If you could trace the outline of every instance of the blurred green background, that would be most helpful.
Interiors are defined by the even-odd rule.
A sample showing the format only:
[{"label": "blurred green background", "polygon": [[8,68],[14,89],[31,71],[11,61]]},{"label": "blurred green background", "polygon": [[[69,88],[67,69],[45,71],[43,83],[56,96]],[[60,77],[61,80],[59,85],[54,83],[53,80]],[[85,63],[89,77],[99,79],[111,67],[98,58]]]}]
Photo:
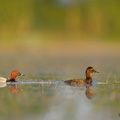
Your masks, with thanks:
[{"label": "blurred green background", "polygon": [[0,53],[1,57],[4,56],[8,56],[15,55],[15,60],[18,56],[22,57],[29,56],[32,58],[35,58],[43,56],[72,56],[70,57],[77,56],[99,56],[112,55],[112,56],[116,55],[118,56],[120,48],[119,49],[120,34],[119,36],[120,28],[120,16],[119,11],[120,13],[119,5],[120,7],[120,1],[116,0],[75,0],[16,0],[0,0],[0,42],[1,40],[0,46],[1,50]]}]

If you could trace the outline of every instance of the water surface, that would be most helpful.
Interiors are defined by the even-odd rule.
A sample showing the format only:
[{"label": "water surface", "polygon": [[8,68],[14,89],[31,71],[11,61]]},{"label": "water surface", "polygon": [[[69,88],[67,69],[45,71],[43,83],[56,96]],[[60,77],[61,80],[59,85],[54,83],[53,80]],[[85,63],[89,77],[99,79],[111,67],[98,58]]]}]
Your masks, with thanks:
[{"label": "water surface", "polygon": [[[47,119],[54,120],[77,120],[81,119],[86,120],[99,120],[103,119],[110,120],[120,120],[120,108],[119,110],[120,102],[120,82],[119,78],[120,78],[119,72],[120,70],[118,65],[120,60],[118,58],[113,61],[109,61],[103,58],[101,61],[96,60],[92,61],[92,58],[89,62],[85,59],[77,58],[79,59],[63,59],[61,60],[56,58],[55,61],[49,60],[39,62],[39,64],[33,61],[31,63],[29,67],[34,69],[28,69],[27,70],[28,66],[23,66],[25,67],[20,70],[27,75],[24,77],[18,77],[19,83],[5,84],[0,89],[0,107],[1,105],[0,114],[0,119],[5,120],[41,120],[49,120]],[[65,85],[63,81],[64,80],[76,78],[85,78],[84,73],[85,70],[88,65],[92,65],[96,70],[101,73],[93,75],[94,85],[90,86],[76,87]],[[9,69],[4,72],[3,70],[2,76],[9,76]],[[33,65],[34,62],[34,67]]]}]

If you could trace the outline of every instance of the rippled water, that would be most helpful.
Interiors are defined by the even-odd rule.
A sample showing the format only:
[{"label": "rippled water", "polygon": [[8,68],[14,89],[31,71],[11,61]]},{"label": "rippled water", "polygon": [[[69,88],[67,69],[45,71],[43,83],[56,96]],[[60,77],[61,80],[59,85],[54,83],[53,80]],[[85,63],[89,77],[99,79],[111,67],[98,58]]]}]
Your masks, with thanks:
[{"label": "rippled water", "polygon": [[[24,66],[25,68],[20,70],[26,73],[26,77],[20,77],[18,78],[20,82],[9,84],[10,83],[4,84],[0,84],[0,108],[1,106],[0,113],[0,119],[5,120],[44,120],[81,120],[79,119],[88,120],[103,120],[101,119],[110,120],[120,120],[120,108],[119,110],[120,102],[120,79],[119,81],[120,75],[119,76],[120,69],[119,62],[119,58],[112,60],[101,59],[99,62],[98,59],[88,61],[80,58],[79,59],[71,60],[68,59],[59,61],[59,59],[56,59],[57,61],[48,60],[39,62],[40,65],[36,64],[29,66],[29,67],[34,69],[28,69],[27,70],[28,66]],[[91,86],[76,87],[65,85],[63,81],[64,80],[75,78],[80,78],[78,77],[84,78],[84,70],[91,64],[96,70],[100,72],[99,74],[94,74],[93,76],[94,84]],[[4,73],[1,74],[4,76],[8,76],[8,70]]]}]

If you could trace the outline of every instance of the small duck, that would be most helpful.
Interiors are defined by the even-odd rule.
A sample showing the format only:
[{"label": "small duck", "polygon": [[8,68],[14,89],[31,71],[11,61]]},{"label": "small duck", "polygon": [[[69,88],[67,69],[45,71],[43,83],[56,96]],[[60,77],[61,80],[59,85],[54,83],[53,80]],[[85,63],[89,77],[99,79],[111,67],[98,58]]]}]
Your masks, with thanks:
[{"label": "small duck", "polygon": [[26,76],[22,74],[16,70],[13,70],[11,74],[9,79],[2,77],[0,77],[0,82],[16,82],[16,77],[19,76]]},{"label": "small duck", "polygon": [[91,74],[94,73],[100,73],[98,72],[97,71],[93,69],[94,68],[90,66],[90,67],[87,68],[85,72],[86,76],[86,79],[85,80],[79,79],[77,79],[67,80],[63,82],[67,84],[67,85],[74,86],[83,86],[87,84],[91,84],[92,83],[92,79]]}]

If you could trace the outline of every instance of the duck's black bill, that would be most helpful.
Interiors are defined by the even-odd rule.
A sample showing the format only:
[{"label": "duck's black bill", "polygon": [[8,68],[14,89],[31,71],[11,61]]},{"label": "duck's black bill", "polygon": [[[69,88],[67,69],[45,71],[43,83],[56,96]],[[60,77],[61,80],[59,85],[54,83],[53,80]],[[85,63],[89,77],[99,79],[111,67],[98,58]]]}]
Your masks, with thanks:
[{"label": "duck's black bill", "polygon": [[94,70],[94,73],[99,73],[99,72]]},{"label": "duck's black bill", "polygon": [[21,74],[21,76],[26,76],[23,74]]},{"label": "duck's black bill", "polygon": [[25,75],[20,73],[19,76],[25,76]]}]

